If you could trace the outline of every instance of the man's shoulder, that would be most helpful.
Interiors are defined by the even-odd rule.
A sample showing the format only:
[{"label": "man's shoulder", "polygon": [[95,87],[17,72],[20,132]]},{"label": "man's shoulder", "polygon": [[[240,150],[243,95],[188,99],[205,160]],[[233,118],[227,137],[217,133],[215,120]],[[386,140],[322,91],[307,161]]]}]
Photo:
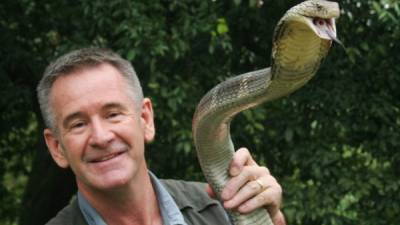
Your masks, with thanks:
[{"label": "man's shoulder", "polygon": [[162,179],[161,181],[164,185],[178,206],[185,218],[185,221],[189,224],[218,224],[222,225],[229,224],[226,212],[219,202],[208,195],[206,191],[206,183],[188,181],[176,180],[166,180]]},{"label": "man's shoulder", "polygon": [[219,202],[209,197],[209,196],[206,192],[206,185],[205,183],[189,181],[178,180],[166,179],[162,179],[161,182],[163,183],[170,194],[176,202],[179,208],[181,209],[185,207],[191,207],[200,210],[206,207],[211,204],[217,204]]},{"label": "man's shoulder", "polygon": [[79,208],[78,203],[76,198],[74,198],[69,205],[68,205],[58,212],[56,216],[46,223],[46,225],[87,225]]}]

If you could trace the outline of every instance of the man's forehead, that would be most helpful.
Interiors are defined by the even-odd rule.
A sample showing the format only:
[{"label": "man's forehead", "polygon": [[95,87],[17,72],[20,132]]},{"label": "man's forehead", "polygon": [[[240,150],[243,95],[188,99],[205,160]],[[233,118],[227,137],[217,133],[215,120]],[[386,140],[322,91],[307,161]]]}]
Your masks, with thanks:
[{"label": "man's forehead", "polygon": [[58,110],[73,107],[71,108],[82,106],[86,104],[95,104],[100,101],[102,105],[106,99],[114,103],[116,97],[125,99],[130,97],[127,90],[127,84],[120,73],[112,67],[108,66],[104,66],[89,70],[83,70],[78,73],[67,76],[61,77],[53,83],[53,87],[50,93],[50,102],[53,107],[58,108]]}]

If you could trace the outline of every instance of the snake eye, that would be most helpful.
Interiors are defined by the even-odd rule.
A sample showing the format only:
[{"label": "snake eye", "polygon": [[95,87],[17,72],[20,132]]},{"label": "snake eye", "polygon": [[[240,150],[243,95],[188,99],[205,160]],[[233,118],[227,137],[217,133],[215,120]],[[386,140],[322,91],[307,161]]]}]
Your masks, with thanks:
[{"label": "snake eye", "polygon": [[326,22],[324,19],[320,18],[314,18],[313,21],[314,24],[318,26],[323,26],[327,23]]}]

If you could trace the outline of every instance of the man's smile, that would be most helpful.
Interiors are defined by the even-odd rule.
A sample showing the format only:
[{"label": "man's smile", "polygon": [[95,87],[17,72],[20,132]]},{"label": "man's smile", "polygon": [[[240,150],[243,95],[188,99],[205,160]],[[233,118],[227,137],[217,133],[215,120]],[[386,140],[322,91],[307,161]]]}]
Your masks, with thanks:
[{"label": "man's smile", "polygon": [[92,163],[98,163],[107,161],[115,158],[121,155],[127,151],[120,151],[118,152],[112,153],[100,156],[93,157],[90,159],[86,160],[87,162]]}]

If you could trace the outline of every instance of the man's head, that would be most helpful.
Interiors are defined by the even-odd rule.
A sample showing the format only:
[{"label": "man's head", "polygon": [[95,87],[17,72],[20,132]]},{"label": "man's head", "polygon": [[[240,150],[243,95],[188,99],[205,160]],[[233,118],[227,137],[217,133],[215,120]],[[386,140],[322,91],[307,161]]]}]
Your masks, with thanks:
[{"label": "man's head", "polygon": [[139,174],[148,174],[144,156],[144,143],[152,140],[155,133],[151,100],[143,97],[139,82],[130,64],[112,52],[99,49],[84,49],[69,53],[57,60],[48,67],[43,78],[38,87],[38,93],[42,111],[48,126],[44,131],[44,135],[50,154],[59,166],[65,168],[70,167],[76,175],[78,187],[82,189],[93,189],[102,190],[120,187],[141,179]]},{"label": "man's head", "polygon": [[140,82],[131,64],[112,51],[106,49],[96,48],[85,48],[79,50],[73,51],[60,57],[49,65],[46,69],[37,87],[37,93],[40,107],[45,124],[49,128],[55,132],[57,132],[57,128],[55,125],[55,117],[50,100],[50,93],[54,82],[60,77],[70,75],[78,71],[95,67],[104,64],[109,64],[119,71],[126,80],[128,85],[128,90],[133,99],[137,104],[139,109],[143,98],[143,94]]}]

